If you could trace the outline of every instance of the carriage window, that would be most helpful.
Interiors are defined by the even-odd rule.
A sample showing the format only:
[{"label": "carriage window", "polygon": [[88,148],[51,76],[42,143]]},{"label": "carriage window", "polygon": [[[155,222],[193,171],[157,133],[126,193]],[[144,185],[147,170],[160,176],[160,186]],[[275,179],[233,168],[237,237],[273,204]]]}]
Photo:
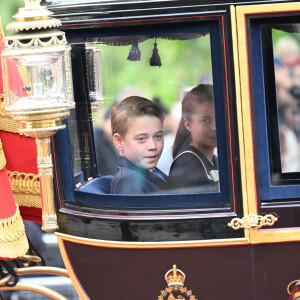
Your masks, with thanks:
[{"label": "carriage window", "polygon": [[[143,36],[103,39],[101,43],[86,46],[89,57],[91,48],[97,49],[101,59],[102,82],[99,87],[103,86],[103,96],[104,101],[94,111],[93,118],[94,122],[93,127],[98,176],[114,175],[110,193],[117,194],[198,193],[219,191],[217,140],[212,73],[210,37],[208,33],[192,33],[185,33],[155,36]],[[90,95],[93,101],[95,90],[92,86]],[[102,96],[100,91],[99,100]]]},{"label": "carriage window", "polygon": [[159,25],[127,28],[121,31],[117,29],[102,32],[94,31],[83,41],[74,33],[67,37],[72,44],[72,66],[74,94],[76,105],[75,118],[77,127],[68,119],[68,130],[58,133],[64,192],[68,201],[101,207],[136,208],[191,208],[198,207],[201,211],[209,208],[213,210],[230,209],[234,200],[233,183],[232,149],[228,142],[229,104],[228,93],[224,92],[227,73],[224,57],[224,40],[217,19],[202,23],[198,22],[171,24],[167,25],[162,29]]},{"label": "carriage window", "polygon": [[260,190],[261,200],[265,201],[287,199],[294,199],[298,198],[300,188],[299,184],[300,160],[299,151],[300,99],[299,95],[300,54],[299,49],[300,43],[299,24],[293,22],[293,17],[291,17],[291,23],[286,23],[286,21],[278,18],[276,23],[271,23],[271,20],[259,20],[253,21],[252,32],[252,49],[254,84],[253,86],[255,103],[255,113],[257,133],[258,157],[260,178]]},{"label": "carriage window", "polygon": [[299,33],[289,33],[284,31],[273,29],[272,32],[274,47],[274,55],[275,75],[278,117],[279,127],[280,154],[281,164],[281,169],[282,173],[300,172],[300,147],[299,143],[300,131],[300,37]]}]

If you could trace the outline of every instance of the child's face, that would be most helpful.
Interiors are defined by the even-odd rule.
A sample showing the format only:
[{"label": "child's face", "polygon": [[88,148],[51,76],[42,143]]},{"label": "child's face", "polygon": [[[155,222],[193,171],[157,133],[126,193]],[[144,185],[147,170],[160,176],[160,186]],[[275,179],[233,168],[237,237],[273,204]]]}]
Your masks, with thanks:
[{"label": "child's face", "polygon": [[201,148],[209,148],[213,149],[217,145],[216,134],[215,120],[214,103],[212,102],[203,102],[205,103],[200,103],[196,105],[196,112],[192,116],[192,120],[185,120],[185,124],[186,128],[190,131],[193,144],[199,146],[198,148],[201,150]]},{"label": "child's face", "polygon": [[162,152],[164,143],[163,138],[163,126],[161,121],[159,118],[151,116],[142,116],[138,117],[132,118],[127,122],[129,123],[128,127],[127,132],[124,137],[117,134],[114,135],[114,141],[116,146],[120,152],[120,154],[126,157],[129,161],[138,166],[147,169],[151,169],[156,166]]}]

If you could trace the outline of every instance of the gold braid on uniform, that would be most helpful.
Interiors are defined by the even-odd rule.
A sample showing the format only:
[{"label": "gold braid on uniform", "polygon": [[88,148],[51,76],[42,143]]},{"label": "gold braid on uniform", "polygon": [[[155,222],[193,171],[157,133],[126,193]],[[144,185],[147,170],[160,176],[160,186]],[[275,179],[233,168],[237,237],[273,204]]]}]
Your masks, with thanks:
[{"label": "gold braid on uniform", "polygon": [[0,130],[12,133],[14,133],[18,134],[22,136],[28,137],[28,135],[20,132],[19,130],[20,126],[20,124],[19,124],[15,121],[7,114],[5,110],[4,97],[3,95],[0,95]]},{"label": "gold braid on uniform", "polygon": [[8,171],[8,174],[10,182],[15,199],[16,203],[20,206],[32,207],[37,208],[41,208],[41,196],[39,179],[38,175],[30,173],[22,173],[15,171]]}]

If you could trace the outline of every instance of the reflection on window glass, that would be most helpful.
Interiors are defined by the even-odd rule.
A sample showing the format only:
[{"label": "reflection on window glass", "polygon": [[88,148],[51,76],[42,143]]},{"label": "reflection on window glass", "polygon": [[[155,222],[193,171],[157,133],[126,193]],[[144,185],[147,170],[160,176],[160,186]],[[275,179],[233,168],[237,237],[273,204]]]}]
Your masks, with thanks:
[{"label": "reflection on window glass", "polygon": [[103,98],[104,102],[94,114],[94,133],[98,175],[113,175],[110,193],[119,194],[201,193],[202,192],[219,191],[219,184],[214,100],[213,94],[210,37],[208,33],[172,33],[174,34],[154,37],[145,36],[105,38],[97,45],[101,50]]},{"label": "reflection on window glass", "polygon": [[300,153],[299,148],[300,126],[300,37],[299,33],[290,33],[273,29],[272,31],[274,47],[274,56],[275,74],[278,116],[279,122],[279,133],[281,160],[281,168],[283,173],[294,172],[300,172]]},{"label": "reflection on window glass", "polygon": [[80,152],[79,140],[77,124],[76,119],[76,114],[75,110],[70,110],[70,115],[68,119],[68,124],[70,135],[70,142],[72,146],[70,148],[72,152],[72,162],[73,170],[74,174],[75,184],[78,184],[84,182],[84,178],[82,168],[82,164]]}]

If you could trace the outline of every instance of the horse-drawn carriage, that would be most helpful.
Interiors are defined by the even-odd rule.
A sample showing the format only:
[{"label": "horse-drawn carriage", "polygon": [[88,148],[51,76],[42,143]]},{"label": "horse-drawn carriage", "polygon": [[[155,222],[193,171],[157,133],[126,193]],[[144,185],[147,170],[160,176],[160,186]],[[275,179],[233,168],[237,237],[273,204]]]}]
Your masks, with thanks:
[{"label": "horse-drawn carriage", "polygon": [[[300,49],[299,23],[300,3],[292,1],[151,1],[68,1],[51,1],[48,6],[56,19],[52,19],[45,9],[29,2],[26,10],[20,10],[11,28],[20,32],[6,38],[6,48],[2,52],[2,58],[5,94],[1,100],[0,129],[3,180],[1,198],[2,215],[1,258],[22,260],[28,249],[20,218],[43,223],[43,230],[55,232],[67,271],[78,294],[83,299],[288,299],[287,286],[292,300],[298,296],[300,219],[299,185]],[[116,154],[111,141],[109,113],[112,105],[129,95],[138,95],[156,100],[165,110],[165,151],[158,166],[168,174],[171,148],[180,115],[180,101],[187,90],[200,83],[213,85],[219,179],[217,191],[201,186],[183,189],[174,187],[161,193],[138,195],[109,193],[110,180],[116,169]],[[46,29],[58,26],[61,21],[60,31]],[[5,156],[10,184],[5,174]],[[1,276],[8,279],[8,269]]]}]

